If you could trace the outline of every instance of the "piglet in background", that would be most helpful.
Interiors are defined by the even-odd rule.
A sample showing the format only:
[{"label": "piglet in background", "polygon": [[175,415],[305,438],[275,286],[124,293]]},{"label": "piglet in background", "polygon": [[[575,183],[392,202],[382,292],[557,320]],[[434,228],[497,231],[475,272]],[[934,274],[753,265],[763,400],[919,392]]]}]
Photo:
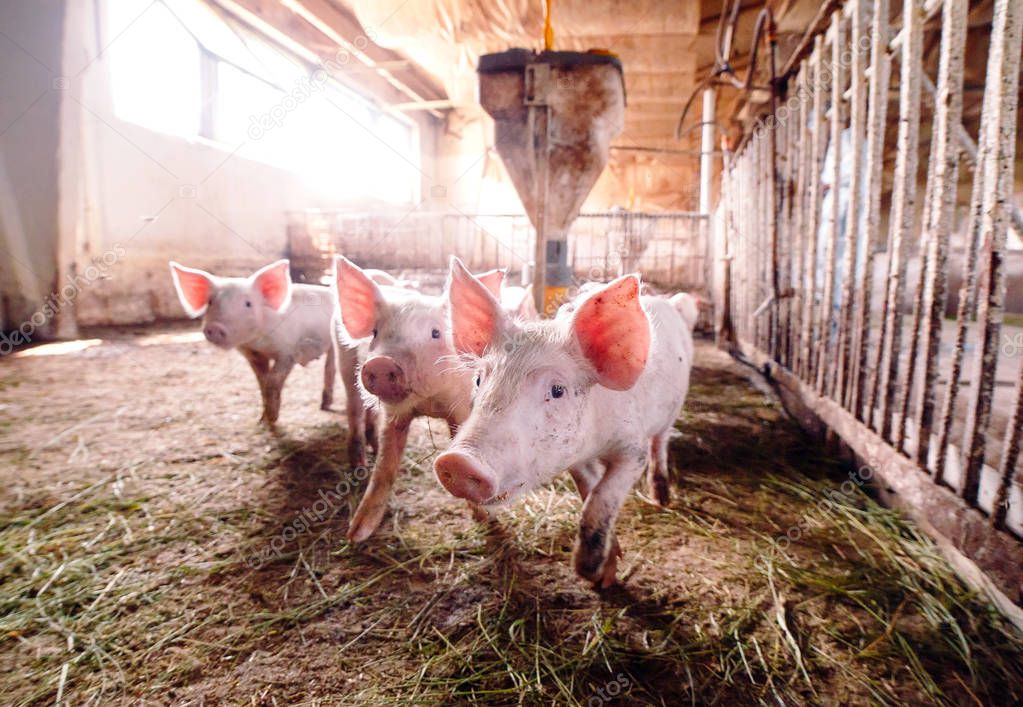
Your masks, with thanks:
[{"label": "piglet in background", "polygon": [[[426,416],[445,420],[452,435],[469,413],[472,388],[472,372],[459,367],[446,333],[446,298],[423,294],[407,287],[381,286],[370,273],[340,255],[335,262],[335,280],[341,323],[341,346],[358,347],[364,360],[357,377],[368,404],[382,409],[383,414],[378,453],[367,489],[351,521],[347,535],[353,542],[361,542],[373,534],[383,518],[403,455],[411,422],[417,417]],[[495,269],[480,276],[494,297],[499,295],[504,273]]]},{"label": "piglet in background", "polygon": [[[207,340],[223,349],[236,349],[246,358],[257,378],[263,402],[262,421],[272,427],[278,419],[283,385],[295,364],[306,365],[326,353],[321,408],[328,409],[332,403],[335,372],[335,354],[331,337],[334,299],[330,289],[323,286],[292,284],[288,260],[280,260],[259,270],[249,277],[218,277],[207,272],[169,262],[175,287],[184,310],[192,318],[203,317],[203,332]],[[347,349],[342,352],[341,367],[351,369],[351,389],[346,392],[351,399],[360,400],[354,385],[354,371],[357,364],[356,351]]]},{"label": "piglet in background", "polygon": [[568,469],[584,501],[574,558],[577,574],[602,588],[614,584],[619,547],[614,530],[616,519],[633,485],[647,470],[656,498],[666,502],[668,482],[667,443],[687,393],[693,356],[692,327],[697,307],[689,296],[641,297],[638,277],[622,277],[586,295],[567,315],[555,320],[521,325],[510,319],[491,292],[453,258],[449,282],[450,330],[455,349],[469,359],[474,370],[475,391],[471,415],[460,427],[449,450],[436,457],[434,468],[439,480],[450,493],[485,507],[510,502]]}]

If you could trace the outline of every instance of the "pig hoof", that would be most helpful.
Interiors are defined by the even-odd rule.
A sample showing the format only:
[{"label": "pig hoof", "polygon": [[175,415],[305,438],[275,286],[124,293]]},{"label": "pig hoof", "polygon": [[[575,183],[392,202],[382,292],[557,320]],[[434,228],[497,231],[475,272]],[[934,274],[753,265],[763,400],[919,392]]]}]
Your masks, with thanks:
[{"label": "pig hoof", "polygon": [[661,477],[656,477],[652,483],[651,494],[658,506],[666,507],[670,501],[670,491],[667,480]]},{"label": "pig hoof", "polygon": [[333,400],[331,395],[323,394],[321,399],[321,403],[320,410],[330,410],[332,406]]},{"label": "pig hoof", "polygon": [[613,552],[605,564],[602,572],[599,581],[595,582],[595,588],[602,589],[606,589],[614,586],[617,582],[616,574],[617,572],[617,555]]},{"label": "pig hoof", "polygon": [[355,469],[366,466],[365,444],[359,440],[350,440],[348,447],[348,458],[351,468]]},{"label": "pig hoof", "polygon": [[587,546],[581,543],[577,546],[575,556],[575,567],[578,575],[591,583],[595,589],[606,589],[616,584],[617,561],[622,555],[622,550],[615,536],[611,542],[606,559],[603,555],[602,548],[597,548],[592,545]]},{"label": "pig hoof", "polygon": [[487,523],[492,517],[488,510],[479,505],[469,502],[468,505],[472,515],[473,520],[478,523]]},{"label": "pig hoof", "polygon": [[367,511],[358,509],[350,524],[349,528],[346,535],[349,540],[354,543],[360,543],[368,539],[375,531],[381,522],[383,514],[383,507],[378,510],[374,509]]}]

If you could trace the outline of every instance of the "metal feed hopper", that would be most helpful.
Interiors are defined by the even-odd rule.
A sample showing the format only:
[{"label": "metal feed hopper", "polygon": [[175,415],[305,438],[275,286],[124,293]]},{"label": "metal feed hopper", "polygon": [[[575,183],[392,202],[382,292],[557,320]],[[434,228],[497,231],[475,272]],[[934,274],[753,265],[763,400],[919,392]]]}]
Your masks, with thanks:
[{"label": "metal feed hopper", "polygon": [[625,89],[620,59],[606,53],[546,51],[538,53],[522,48],[481,56],[478,69],[481,105],[495,121],[496,146],[537,233],[533,285],[537,309],[546,316],[553,315],[571,284],[571,272],[567,263],[567,234],[585,199],[606,165],[611,140],[624,128]]}]

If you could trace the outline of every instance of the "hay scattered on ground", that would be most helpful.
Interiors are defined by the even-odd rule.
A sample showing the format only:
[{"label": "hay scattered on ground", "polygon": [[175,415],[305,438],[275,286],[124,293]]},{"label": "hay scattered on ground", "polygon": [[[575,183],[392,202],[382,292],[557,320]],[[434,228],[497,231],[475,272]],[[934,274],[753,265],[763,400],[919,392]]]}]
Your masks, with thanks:
[{"label": "hay scattered on ground", "polygon": [[429,462],[448,437],[441,424],[417,425],[390,513],[377,536],[359,548],[348,545],[343,535],[365,480],[346,466],[341,415],[317,411],[319,365],[298,372],[285,392],[280,435],[259,430],[256,386],[240,357],[179,337],[177,329],[98,333],[106,343],[74,354],[0,361],[0,693],[13,704],[111,704],[119,701],[186,704],[404,703],[571,704],[1008,704],[1023,700],[1023,644],[991,609],[961,585],[926,538],[847,481],[849,472],[783,417],[777,405],[743,380],[741,368],[701,344],[691,394],[671,450],[676,477],[670,509],[656,508],[635,492],[618,523],[625,556],[620,564],[621,586],[596,594],[574,578],[570,559],[580,505],[570,481],[561,480],[486,524],[474,524],[464,506],[444,493],[432,478]]}]

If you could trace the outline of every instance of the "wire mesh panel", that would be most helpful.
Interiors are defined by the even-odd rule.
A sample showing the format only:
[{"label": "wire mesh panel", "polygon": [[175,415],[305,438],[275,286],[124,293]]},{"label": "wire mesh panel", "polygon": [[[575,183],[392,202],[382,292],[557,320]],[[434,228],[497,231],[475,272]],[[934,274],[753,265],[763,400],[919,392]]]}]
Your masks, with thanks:
[{"label": "wire mesh panel", "polygon": [[[318,279],[329,270],[332,256],[342,254],[363,266],[390,269],[427,270],[447,269],[449,255],[457,255],[473,270],[504,268],[517,275],[532,261],[534,232],[527,216],[510,214],[480,215],[416,212],[400,214],[310,210],[290,214],[289,250],[295,269],[310,272],[309,279]],[[569,262],[577,281],[608,280],[625,273],[640,272],[647,281],[663,287],[708,292],[708,217],[693,213],[645,213],[620,211],[579,215],[569,234]]]},{"label": "wire mesh panel", "polygon": [[[966,0],[906,0],[892,18],[887,0],[849,0],[836,10],[807,57],[778,83],[780,109],[764,118],[738,151],[726,158],[719,211],[731,276],[722,302],[740,346],[761,354],[799,379],[802,391],[829,410],[841,409],[862,441],[883,444],[960,497],[964,506],[980,512],[993,527],[1023,536],[1023,497],[1016,472],[1023,435],[1020,353],[1009,353],[1017,329],[1004,323],[1008,234],[1023,222],[1012,202],[1023,9],[1017,0],[996,0],[993,5],[982,107],[976,139],[963,124],[964,76],[969,4]],[[948,308],[950,275],[962,282],[955,307]],[[952,258],[957,230],[961,233],[961,257]],[[925,48],[934,45],[938,61],[925,61]]]}]

